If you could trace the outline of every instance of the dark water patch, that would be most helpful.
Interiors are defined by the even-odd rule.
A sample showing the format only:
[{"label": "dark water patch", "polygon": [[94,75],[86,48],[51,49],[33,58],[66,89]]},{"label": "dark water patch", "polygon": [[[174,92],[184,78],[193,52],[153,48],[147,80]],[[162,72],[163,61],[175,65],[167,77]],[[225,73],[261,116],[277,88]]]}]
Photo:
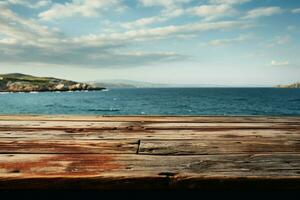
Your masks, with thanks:
[{"label": "dark water patch", "polygon": [[119,109],[87,109],[87,111],[94,112],[118,112],[121,110]]},{"label": "dark water patch", "polygon": [[75,108],[75,106],[67,105],[56,105],[61,107],[63,108],[72,109],[70,108]]},{"label": "dark water patch", "polygon": [[45,105],[45,107],[51,107],[49,108],[54,107],[56,106],[53,104],[47,104],[49,105]]},{"label": "dark water patch", "polygon": [[293,102],[300,102],[300,98],[298,99],[291,99],[288,101]]},{"label": "dark water patch", "polygon": [[236,98],[232,100],[239,101],[247,101],[247,99],[243,98]]}]

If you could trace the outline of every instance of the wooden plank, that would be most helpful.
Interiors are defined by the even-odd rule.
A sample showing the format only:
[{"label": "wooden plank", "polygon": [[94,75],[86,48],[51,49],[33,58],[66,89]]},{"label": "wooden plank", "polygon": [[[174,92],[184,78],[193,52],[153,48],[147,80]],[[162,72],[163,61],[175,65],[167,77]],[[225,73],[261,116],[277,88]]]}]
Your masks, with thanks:
[{"label": "wooden plank", "polygon": [[137,152],[144,155],[204,155],[227,154],[258,153],[266,153],[270,152],[277,153],[300,153],[300,140],[288,140],[284,141],[271,139],[267,140],[260,138],[256,140],[236,139],[214,140],[209,139],[201,140],[101,140],[103,139],[95,140],[26,140],[20,139],[8,140],[0,139],[0,153],[33,153],[37,154],[46,153],[82,153],[80,154],[89,153],[103,153],[110,154],[114,153],[125,154],[134,154]]},{"label": "wooden plank", "polygon": [[[109,129],[107,130],[122,129],[127,128],[135,125],[134,123],[120,122],[79,122],[81,121],[76,122],[70,121],[71,122],[59,121],[0,121],[0,127],[2,130],[5,129],[53,129],[53,130],[57,129],[57,130],[70,128],[71,129]],[[138,126],[140,126],[139,123]]]},{"label": "wooden plank", "polygon": [[155,129],[157,130],[176,129],[174,130],[183,129],[199,129],[203,130],[210,129],[219,129],[223,130],[228,129],[296,129],[300,130],[300,124],[296,123],[229,123],[178,123],[150,123],[148,124],[144,124],[142,128],[147,130],[147,129],[151,130]]},{"label": "wooden plank", "polygon": [[[281,189],[285,187],[300,188],[300,154],[272,154],[228,155],[198,156],[158,156],[124,155],[86,154],[82,155],[78,154],[40,155],[13,154],[11,155],[0,155],[0,189],[17,188],[75,188],[88,189],[93,188],[101,189],[152,188],[197,188],[206,187],[203,185],[210,185],[211,189],[216,189],[216,185],[225,188],[231,186],[238,186],[242,188],[244,183],[249,186],[266,187],[266,182],[279,186]],[[216,182],[212,186],[210,181]]]},{"label": "wooden plank", "polygon": [[63,154],[69,153],[76,154],[74,153],[83,154],[89,154],[93,153],[98,154],[136,154],[138,148],[139,140],[8,140],[0,139],[0,154],[6,153],[16,153],[39,154],[60,154],[65,153]]},{"label": "wooden plank", "polygon": [[284,140],[286,141],[272,139],[266,140],[262,139],[250,140],[241,140],[237,139],[225,140],[209,140],[204,140],[141,140],[138,153],[144,155],[214,155],[218,154],[222,155],[229,154],[236,154],[259,153],[300,153],[300,140]]},{"label": "wooden plank", "polygon": [[300,130],[293,130],[263,129],[255,130],[247,129],[221,130],[207,130],[203,131],[195,130],[144,130],[140,131],[124,130],[102,130],[92,131],[84,129],[67,130],[46,130],[35,129],[31,130],[0,130],[0,139],[29,140],[37,139],[42,140],[97,140],[101,139],[108,140],[147,139],[172,140],[189,140],[191,139],[204,140],[208,139],[213,140],[230,140],[234,139],[245,140],[256,140],[260,139],[263,140],[275,139],[284,141],[285,140],[295,140],[300,139]]},{"label": "wooden plank", "polygon": [[[72,177],[81,176],[94,177],[107,175],[116,177],[129,175],[134,177],[155,176],[167,176],[167,172],[175,174],[184,174],[189,176],[238,177],[257,177],[257,176],[274,178],[285,177],[290,177],[299,178],[300,164],[300,154],[254,154],[232,155],[206,155],[184,156],[157,156],[147,155],[115,154],[5,154],[0,154],[0,177],[7,177],[17,178],[28,177],[54,177]],[[13,172],[14,169],[18,172]]]},{"label": "wooden plank", "polygon": [[101,130],[113,130],[117,129],[138,130],[165,130],[169,129],[173,130],[186,129],[202,129],[200,130],[213,129],[217,130],[220,129],[224,130],[229,129],[295,129],[300,130],[300,123],[236,123],[197,123],[192,122],[188,123],[158,123],[150,122],[152,123],[141,122],[137,123],[131,122],[79,122],[49,121],[0,121],[0,130],[9,130],[28,129],[26,130],[35,129],[44,129],[59,130],[72,129]]},{"label": "wooden plank", "polygon": [[195,122],[202,123],[200,122],[207,123],[237,123],[235,122],[244,123],[252,122],[261,123],[265,123],[266,122],[270,123],[291,122],[289,123],[295,122],[300,123],[300,117],[286,117],[264,116],[232,116],[228,117],[220,116],[91,116],[77,115],[79,116],[74,115],[70,116],[71,115],[0,115],[0,121],[61,121],[78,121],[82,122],[86,121],[91,122]]},{"label": "wooden plank", "polygon": [[2,116],[0,118],[0,189],[35,188],[84,188],[89,189],[160,188],[205,188],[250,187],[263,187],[294,188],[300,189],[300,118],[294,117],[196,117],[120,116],[113,117],[103,116]]},{"label": "wooden plank", "polygon": [[141,131],[119,130],[103,130],[93,131],[77,130],[73,131],[65,130],[42,130],[36,129],[27,131],[22,130],[4,131],[0,131],[0,139],[21,140],[103,140],[130,140],[134,139],[138,140],[142,139],[161,140],[221,140],[225,141],[230,140],[241,140],[239,141],[248,140],[269,140],[275,139],[284,141],[285,140],[300,140],[300,130],[276,130],[271,129],[265,130],[239,130],[209,131],[187,130],[149,130]]}]

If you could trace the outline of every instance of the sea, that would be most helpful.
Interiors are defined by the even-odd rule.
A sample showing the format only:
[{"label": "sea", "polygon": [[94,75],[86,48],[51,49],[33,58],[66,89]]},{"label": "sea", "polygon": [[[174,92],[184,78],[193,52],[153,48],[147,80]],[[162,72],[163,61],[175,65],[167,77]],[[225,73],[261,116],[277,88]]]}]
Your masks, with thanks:
[{"label": "sea", "polygon": [[216,115],[220,116],[253,115],[259,115],[264,116],[268,115],[275,116],[300,116],[300,89],[262,88],[133,88],[127,89],[123,88],[121,89],[110,89],[101,91],[63,92],[20,93],[0,93],[0,114],[53,114],[88,115]]}]

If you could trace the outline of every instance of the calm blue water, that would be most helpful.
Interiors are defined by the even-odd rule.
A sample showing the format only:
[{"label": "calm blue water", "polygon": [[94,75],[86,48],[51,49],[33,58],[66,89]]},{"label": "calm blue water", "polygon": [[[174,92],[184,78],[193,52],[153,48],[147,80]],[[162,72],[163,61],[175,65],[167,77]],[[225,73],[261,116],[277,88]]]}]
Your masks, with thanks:
[{"label": "calm blue water", "polygon": [[88,92],[60,93],[40,93],[34,94],[30,93],[0,94],[0,114],[88,114],[111,115],[296,115],[300,116],[300,89],[253,88],[170,88],[158,89],[112,89],[108,91]]}]

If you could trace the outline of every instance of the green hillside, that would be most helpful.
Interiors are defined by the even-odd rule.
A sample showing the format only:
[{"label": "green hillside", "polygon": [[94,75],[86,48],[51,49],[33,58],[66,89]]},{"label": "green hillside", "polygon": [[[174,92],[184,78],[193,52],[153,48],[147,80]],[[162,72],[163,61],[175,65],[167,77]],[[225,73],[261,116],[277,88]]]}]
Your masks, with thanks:
[{"label": "green hillside", "polygon": [[101,90],[105,88],[95,87],[85,83],[81,83],[73,81],[48,77],[37,77],[29,75],[17,73],[13,73],[11,74],[0,74],[0,92],[28,92],[37,91],[41,92],[46,91],[69,91],[92,90]]}]

